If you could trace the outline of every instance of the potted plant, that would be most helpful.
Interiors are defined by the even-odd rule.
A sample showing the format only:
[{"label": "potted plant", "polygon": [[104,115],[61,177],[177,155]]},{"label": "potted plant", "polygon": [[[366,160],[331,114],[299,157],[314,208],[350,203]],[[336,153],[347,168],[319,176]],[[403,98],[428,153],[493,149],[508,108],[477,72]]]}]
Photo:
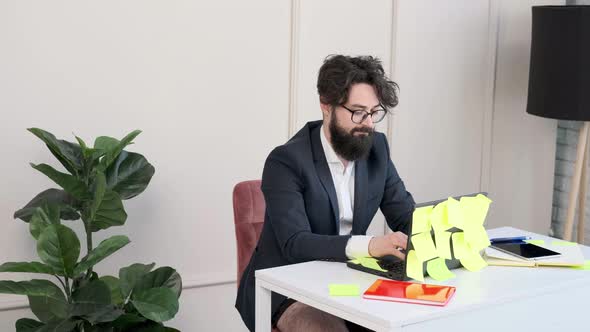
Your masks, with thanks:
[{"label": "potted plant", "polygon": [[[40,193],[13,215],[28,224],[30,233],[36,241],[36,248],[40,261],[30,262],[8,262],[0,265],[0,272],[19,272],[45,274],[58,283],[45,279],[35,279],[28,281],[0,281],[0,293],[26,295],[29,301],[30,308],[38,320],[23,318],[16,322],[16,332],[69,331],[101,332],[136,331],[179,331],[161,324],[174,317],[179,308],[179,298],[182,288],[181,276],[171,267],[154,268],[154,264],[134,264],[120,269],[118,276],[99,276],[93,270],[94,266],[130,242],[127,236],[117,235],[107,238],[96,246],[93,242],[93,236],[96,232],[124,224],[127,217],[122,201],[132,198],[143,192],[154,174],[154,167],[140,154],[124,150],[141,131],[135,130],[120,140],[111,137],[103,136],[96,138],[93,147],[88,147],[82,139],[76,136],[77,143],[57,139],[52,133],[36,128],[27,129],[42,140],[68,173],[61,172],[46,164],[30,164],[33,168],[47,176],[62,189],[48,189]],[[75,232],[62,221],[81,220],[86,234],[86,253],[81,255],[81,243]]]}]

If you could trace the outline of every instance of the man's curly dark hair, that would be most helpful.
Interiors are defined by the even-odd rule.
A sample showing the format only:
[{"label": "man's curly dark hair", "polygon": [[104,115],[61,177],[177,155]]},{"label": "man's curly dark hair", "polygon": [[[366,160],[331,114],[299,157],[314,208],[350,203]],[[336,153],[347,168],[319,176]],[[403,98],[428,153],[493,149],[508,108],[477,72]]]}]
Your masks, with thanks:
[{"label": "man's curly dark hair", "polygon": [[347,103],[350,88],[353,84],[362,83],[366,83],[374,87],[378,98],[381,104],[388,109],[395,107],[398,103],[398,92],[399,88],[397,84],[386,77],[381,62],[378,58],[370,56],[363,56],[353,57],[341,55],[330,55],[325,60],[319,71],[317,87],[321,103],[336,106]]}]

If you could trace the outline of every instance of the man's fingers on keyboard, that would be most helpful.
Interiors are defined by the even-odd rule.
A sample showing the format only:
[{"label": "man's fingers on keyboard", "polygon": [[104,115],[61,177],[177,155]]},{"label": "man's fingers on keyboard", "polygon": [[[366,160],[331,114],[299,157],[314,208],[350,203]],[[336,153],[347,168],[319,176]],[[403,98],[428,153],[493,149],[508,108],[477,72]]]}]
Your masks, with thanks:
[{"label": "man's fingers on keyboard", "polygon": [[403,253],[405,252],[403,252],[397,249],[393,249],[392,254],[393,255],[403,260],[405,260],[405,256],[407,256]]},{"label": "man's fingers on keyboard", "polygon": [[396,232],[391,234],[390,233],[390,238],[394,247],[400,247],[404,249],[406,248],[407,240],[407,236],[404,234],[400,232]]}]

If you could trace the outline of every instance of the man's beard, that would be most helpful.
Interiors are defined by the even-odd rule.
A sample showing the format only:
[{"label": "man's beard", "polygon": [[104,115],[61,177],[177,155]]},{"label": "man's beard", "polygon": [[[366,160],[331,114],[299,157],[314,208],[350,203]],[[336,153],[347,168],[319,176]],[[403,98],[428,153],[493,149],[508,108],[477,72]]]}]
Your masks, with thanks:
[{"label": "man's beard", "polygon": [[[363,158],[367,156],[372,146],[374,131],[373,129],[366,127],[353,128],[350,133],[347,132],[336,123],[336,118],[333,114],[329,126],[332,146],[335,152],[341,157],[349,161],[354,161]],[[353,135],[357,132],[362,132],[367,134],[365,135]]]}]

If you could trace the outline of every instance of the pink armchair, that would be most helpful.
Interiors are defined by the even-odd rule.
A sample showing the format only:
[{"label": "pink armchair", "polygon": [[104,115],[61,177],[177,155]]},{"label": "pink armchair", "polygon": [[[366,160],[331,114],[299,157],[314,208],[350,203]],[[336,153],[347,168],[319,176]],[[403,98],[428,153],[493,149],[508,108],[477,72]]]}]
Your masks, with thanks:
[{"label": "pink armchair", "polygon": [[234,188],[233,193],[233,202],[235,231],[237,243],[237,277],[239,282],[243,272],[248,263],[260,235],[264,221],[265,207],[264,197],[260,188],[261,184],[261,180],[252,180],[238,183]]},{"label": "pink armchair", "polygon": [[[238,285],[243,272],[249,261],[260,235],[264,221],[265,207],[265,203],[261,188],[261,180],[252,180],[238,183],[234,188],[233,193],[233,198],[234,220],[237,245],[237,275]],[[279,328],[273,328],[271,332],[280,332]]]}]

